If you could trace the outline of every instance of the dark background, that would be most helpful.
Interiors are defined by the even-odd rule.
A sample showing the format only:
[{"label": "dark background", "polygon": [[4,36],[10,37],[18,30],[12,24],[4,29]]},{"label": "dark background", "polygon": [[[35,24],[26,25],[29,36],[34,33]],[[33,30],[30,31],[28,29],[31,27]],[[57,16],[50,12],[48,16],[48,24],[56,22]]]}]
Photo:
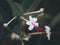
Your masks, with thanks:
[{"label": "dark background", "polygon": [[[50,22],[54,17],[57,16],[58,13],[60,13],[60,0],[42,0],[39,2],[39,0],[35,2],[35,3],[29,11],[27,11],[33,3],[35,0],[13,0],[14,2],[17,2],[17,3],[22,5],[24,2],[23,9],[25,10],[23,12],[28,12],[33,10],[34,11],[34,10],[39,10],[42,6],[46,10],[44,12],[45,13],[45,20],[44,20],[45,21],[45,25],[48,25],[49,22]],[[2,15],[2,19],[1,16],[0,16],[0,44],[2,42],[2,43],[5,43],[3,44],[4,45],[6,44],[7,45],[10,45],[6,43],[9,42],[12,45],[13,43],[14,45],[19,45],[19,41],[16,40],[15,41],[10,40],[10,38],[7,38],[7,35],[8,33],[12,33],[10,31],[8,31],[9,30],[2,27],[2,23],[7,22],[13,17],[13,13],[11,8],[9,4],[6,0],[0,0],[0,15]],[[50,40],[49,41],[46,39],[46,36],[44,34],[43,35],[36,35],[31,37],[31,39],[28,42],[27,41],[25,41],[25,45],[60,45],[60,21],[58,23],[57,22],[55,26],[53,26],[53,28],[52,28],[51,32],[52,32],[52,35],[51,35],[51,40]],[[53,18],[49,19],[50,16]],[[18,23],[18,21],[15,24],[17,24]],[[37,7],[36,4],[38,4]],[[46,17],[47,15],[48,17]],[[39,5],[38,2],[39,2]],[[11,27],[11,26],[8,26]],[[50,15],[50,14],[52,14]],[[1,22],[3,22],[1,23]],[[7,30],[7,31],[6,30]],[[9,40],[9,41],[8,41]],[[16,43],[16,44],[15,44]]]}]

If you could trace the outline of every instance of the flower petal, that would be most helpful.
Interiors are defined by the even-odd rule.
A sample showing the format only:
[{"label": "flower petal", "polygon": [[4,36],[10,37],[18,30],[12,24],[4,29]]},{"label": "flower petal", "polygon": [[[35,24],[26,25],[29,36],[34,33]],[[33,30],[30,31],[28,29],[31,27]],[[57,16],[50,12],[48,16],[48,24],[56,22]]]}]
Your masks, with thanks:
[{"label": "flower petal", "polygon": [[29,16],[29,20],[31,21],[32,20],[32,16]]},{"label": "flower petal", "polygon": [[28,28],[30,31],[34,28],[33,24],[32,26],[31,24]]},{"label": "flower petal", "polygon": [[51,31],[50,33],[51,29],[49,26],[45,26],[46,29],[45,30],[49,41],[50,39]]},{"label": "flower petal", "polygon": [[37,22],[37,18],[32,18],[31,22]]},{"label": "flower petal", "polygon": [[30,23],[31,22],[37,22],[37,18],[32,18],[32,16],[29,16]]},{"label": "flower petal", "polygon": [[27,25],[31,25],[31,22],[29,21],[26,22]]}]

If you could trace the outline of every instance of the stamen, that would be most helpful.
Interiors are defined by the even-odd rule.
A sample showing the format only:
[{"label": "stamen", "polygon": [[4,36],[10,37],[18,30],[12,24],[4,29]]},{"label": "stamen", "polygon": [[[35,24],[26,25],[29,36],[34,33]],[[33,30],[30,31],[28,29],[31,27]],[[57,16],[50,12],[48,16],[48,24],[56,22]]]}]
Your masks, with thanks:
[{"label": "stamen", "polygon": [[40,13],[44,11],[44,8],[41,8],[40,10],[27,13],[22,14],[25,15],[33,14]]},{"label": "stamen", "polygon": [[16,16],[13,16],[15,17],[11,19],[8,23],[4,23],[3,26],[6,27],[15,19],[16,19]]},{"label": "stamen", "polygon": [[21,16],[20,18],[25,21],[29,21],[28,20]]}]

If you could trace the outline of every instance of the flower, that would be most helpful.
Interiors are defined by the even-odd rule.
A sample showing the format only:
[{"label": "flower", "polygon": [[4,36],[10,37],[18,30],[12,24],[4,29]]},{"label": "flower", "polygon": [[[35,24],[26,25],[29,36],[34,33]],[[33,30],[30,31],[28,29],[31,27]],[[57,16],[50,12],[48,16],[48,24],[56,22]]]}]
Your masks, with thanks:
[{"label": "flower", "polygon": [[45,26],[45,30],[49,41],[50,39],[51,31],[50,33],[51,29],[49,26]]},{"label": "flower", "polygon": [[[36,25],[37,26],[38,26],[37,19],[38,18],[32,18],[32,16],[29,16],[29,21],[26,21],[26,24],[29,25],[28,29],[31,30],[35,27],[33,26]],[[33,25],[33,24],[34,24],[34,25]]]},{"label": "flower", "polygon": [[32,18],[32,16],[29,16],[29,20],[26,19],[22,17],[19,17],[22,19],[27,22],[25,23],[30,26],[27,28],[31,31],[34,27],[36,27],[34,28],[38,30],[36,31],[44,31],[44,28],[43,28],[38,25],[37,18]]},{"label": "flower", "polygon": [[[35,26],[35,29],[39,30],[37,31],[42,31],[46,32],[48,40],[50,40],[51,31],[50,33],[51,28],[49,26],[45,26],[44,25],[45,29],[39,26],[37,20],[37,18],[32,18],[32,16],[29,16],[29,20],[25,19],[26,18],[21,17],[21,19],[25,20],[27,25],[29,25],[28,29],[31,31]],[[24,40],[28,40],[28,37],[27,37],[25,38],[24,39]]]}]

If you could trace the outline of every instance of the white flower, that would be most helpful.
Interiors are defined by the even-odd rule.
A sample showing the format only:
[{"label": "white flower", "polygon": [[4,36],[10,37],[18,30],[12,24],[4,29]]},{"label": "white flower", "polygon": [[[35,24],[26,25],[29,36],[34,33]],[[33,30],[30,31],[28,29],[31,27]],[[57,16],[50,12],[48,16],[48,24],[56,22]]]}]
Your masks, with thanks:
[{"label": "white flower", "polygon": [[49,41],[50,39],[51,31],[50,33],[51,30],[49,26],[45,26],[46,29],[45,29],[48,39]]},{"label": "white flower", "polygon": [[34,28],[34,24],[33,26],[34,23],[37,27],[38,26],[37,19],[38,18],[32,18],[32,16],[29,16],[29,21],[26,21],[26,24],[29,25],[28,29],[31,30]]}]

